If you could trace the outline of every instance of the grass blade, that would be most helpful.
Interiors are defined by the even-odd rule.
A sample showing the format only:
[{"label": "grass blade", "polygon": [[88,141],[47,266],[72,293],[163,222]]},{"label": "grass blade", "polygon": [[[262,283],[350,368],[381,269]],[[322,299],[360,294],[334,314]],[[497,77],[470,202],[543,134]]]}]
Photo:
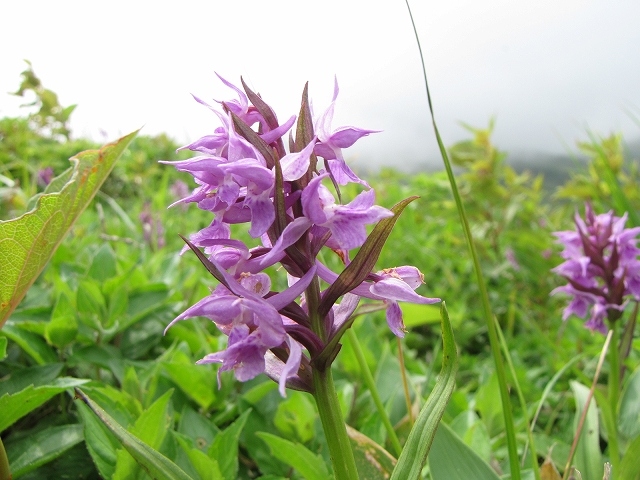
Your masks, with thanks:
[{"label": "grass blade", "polygon": [[441,309],[443,346],[443,365],[436,385],[427,400],[414,424],[390,480],[410,480],[420,478],[421,472],[428,455],[441,419],[455,386],[455,378],[458,366],[458,360],[454,337],[445,302],[442,302]]},{"label": "grass blade", "polygon": [[484,312],[485,320],[489,335],[491,349],[494,359],[499,383],[503,414],[505,421],[506,435],[512,480],[521,480],[512,408],[507,385],[506,374],[503,360],[501,356],[498,338],[494,323],[487,290],[471,231],[446,149],[441,138],[436,123],[427,78],[426,69],[418,35],[408,1],[405,0],[409,11],[422,63],[426,92],[434,131],[452,190],[467,244],[472,258]]},{"label": "grass blade", "polygon": [[79,389],[75,389],[77,397],[81,399],[98,417],[103,423],[117,438],[125,449],[152,478],[160,480],[191,480],[191,477],[186,474],[182,469],[166,457],[130,433],[123,427],[119,424],[98,405]]}]

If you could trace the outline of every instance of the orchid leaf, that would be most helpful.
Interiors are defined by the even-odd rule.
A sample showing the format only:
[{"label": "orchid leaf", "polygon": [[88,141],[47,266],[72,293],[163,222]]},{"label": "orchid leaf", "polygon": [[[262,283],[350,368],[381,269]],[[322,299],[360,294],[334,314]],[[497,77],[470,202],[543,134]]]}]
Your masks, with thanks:
[{"label": "orchid leaf", "polygon": [[457,353],[451,325],[444,300],[441,305],[441,322],[443,341],[443,363],[438,380],[421,411],[411,431],[391,477],[392,480],[410,480],[420,478],[421,472],[430,450],[443,414],[455,387],[455,381],[458,365]]},{"label": "orchid leaf", "polygon": [[20,302],[40,273],[78,217],[90,202],[111,171],[116,161],[138,132],[133,132],[117,141],[106,145],[99,150],[91,150],[83,152],[71,158],[72,167],[55,179],[38,199],[34,209],[15,219],[0,222],[0,262],[3,266],[0,281],[0,329]]},{"label": "orchid leaf", "polygon": [[400,215],[407,205],[418,198],[417,196],[412,196],[396,204],[391,210],[394,214],[393,216],[379,221],[358,252],[353,260],[343,271],[332,285],[326,291],[319,306],[319,313],[320,317],[326,316],[330,309],[340,296],[350,291],[361,283],[373,269],[377,261],[381,251],[395,224]]},{"label": "orchid leaf", "polygon": [[170,460],[159,452],[129,432],[119,424],[96,403],[83,392],[76,388],[76,396],[82,400],[97,416],[101,421],[118,440],[126,450],[146,472],[154,478],[160,480],[190,480],[191,478],[183,470]]}]

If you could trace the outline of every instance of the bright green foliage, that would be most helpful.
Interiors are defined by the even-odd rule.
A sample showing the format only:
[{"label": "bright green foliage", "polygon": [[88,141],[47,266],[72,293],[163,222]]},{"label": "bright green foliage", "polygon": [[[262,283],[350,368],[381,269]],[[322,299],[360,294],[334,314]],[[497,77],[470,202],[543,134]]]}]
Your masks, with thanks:
[{"label": "bright green foliage", "polygon": [[0,284],[0,328],[22,299],[70,228],[94,196],[109,173],[114,163],[136,134],[130,134],[116,143],[107,145],[98,151],[86,151],[71,160],[74,166],[61,175],[65,182],[61,189],[55,188],[59,185],[54,181],[39,199],[35,209],[14,220],[0,222],[0,260],[3,264],[3,275]]}]

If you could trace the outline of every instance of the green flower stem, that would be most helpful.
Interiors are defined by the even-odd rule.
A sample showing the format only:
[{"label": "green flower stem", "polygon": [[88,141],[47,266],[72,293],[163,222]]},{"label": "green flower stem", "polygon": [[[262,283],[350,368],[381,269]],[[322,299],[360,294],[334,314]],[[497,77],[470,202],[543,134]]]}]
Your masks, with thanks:
[{"label": "green flower stem", "polygon": [[423,68],[424,81],[433,128],[453,194],[468,248],[471,255],[482,304],[497,375],[505,425],[511,475],[511,480],[521,480],[521,475],[512,409],[507,383],[504,362],[501,354],[499,341],[493,319],[487,288],[484,279],[471,231],[446,149],[437,128],[427,77],[426,68],[419,39],[408,0],[405,0],[410,15]]},{"label": "green flower stem", "polygon": [[620,457],[617,434],[617,421],[618,417],[617,413],[620,387],[619,345],[619,333],[618,322],[611,322],[610,327],[613,332],[611,343],[608,354],[609,368],[608,390],[609,394],[608,398],[613,424],[608,432],[608,442],[610,462],[613,468],[613,472],[619,472]]},{"label": "green flower stem", "polygon": [[313,368],[314,395],[328,446],[334,472],[335,480],[351,480],[359,478],[352,450],[336,392],[330,367],[324,370]]},{"label": "green flower stem", "polygon": [[5,449],[1,437],[0,439],[0,480],[10,480],[12,477],[9,467],[9,464]]},{"label": "green flower stem", "polygon": [[398,458],[403,451],[395,431],[391,423],[376,387],[374,379],[364,356],[362,349],[355,333],[352,329],[348,329],[347,335],[356,356],[358,362],[366,385],[370,392],[388,435],[388,436]]}]

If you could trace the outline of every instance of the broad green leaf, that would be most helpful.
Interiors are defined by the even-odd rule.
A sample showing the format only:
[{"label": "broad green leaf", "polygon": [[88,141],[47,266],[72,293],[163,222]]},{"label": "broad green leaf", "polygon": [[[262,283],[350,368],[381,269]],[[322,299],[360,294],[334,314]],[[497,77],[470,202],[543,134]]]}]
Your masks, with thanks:
[{"label": "broad green leaf", "polygon": [[0,431],[1,432],[10,426],[15,422],[56,395],[66,390],[86,383],[89,380],[86,380],[64,377],[55,380],[52,384],[38,387],[30,386],[12,395],[6,394],[0,398]]},{"label": "broad green leaf", "polygon": [[640,458],[640,436],[638,436],[629,444],[620,464],[620,470],[619,475],[617,474],[615,478],[621,480],[640,480],[640,461],[637,460]]},{"label": "broad green leaf", "polygon": [[126,392],[141,403],[143,402],[143,391],[135,369],[133,366],[126,367],[124,379],[122,385],[122,390]]},{"label": "broad green leaf", "polygon": [[0,337],[0,361],[4,360],[5,359],[7,355],[6,351],[7,343],[7,338],[5,337]]},{"label": "broad green leaf", "polygon": [[13,394],[19,392],[31,385],[37,387],[50,383],[58,376],[64,366],[62,363],[53,363],[48,365],[19,368],[11,371],[11,373],[0,381],[0,397],[6,394]]},{"label": "broad green leaf", "polygon": [[[601,480],[603,475],[603,467],[604,463],[602,459],[599,442],[599,424],[597,407],[595,398],[592,397],[587,413],[580,437],[577,446],[573,461],[573,465],[581,472],[583,480]],[[587,398],[589,394],[589,388],[575,381],[571,381],[570,386],[574,394],[576,401],[576,410],[574,420],[574,434],[577,429],[580,418],[585,407]]]},{"label": "broad green leaf", "polygon": [[316,408],[312,401],[311,397],[305,393],[294,391],[289,394],[287,398],[279,403],[277,409],[274,419],[274,424],[283,435],[290,438],[294,438],[303,443],[307,442],[313,438],[314,434],[314,424],[317,414]]},{"label": "broad green leaf", "polygon": [[176,435],[176,439],[188,457],[195,471],[197,472],[199,480],[225,480],[221,472],[220,473],[220,468],[216,460],[211,458],[197,448],[193,448],[189,445],[187,440]]},{"label": "broad green leaf", "polygon": [[102,283],[108,279],[115,276],[117,272],[116,267],[116,257],[114,252],[109,243],[104,243],[98,250],[94,256],[88,271],[88,276]]},{"label": "broad green leaf", "polygon": [[9,323],[0,331],[0,335],[3,335],[15,342],[29,355],[40,365],[44,365],[50,363],[54,363],[58,361],[58,357],[54,351],[45,341],[41,336],[25,330],[16,325]]},{"label": "broad green leaf", "polygon": [[141,440],[127,431],[112,418],[98,405],[79,389],[76,389],[76,394],[98,417],[109,429],[144,470],[157,480],[186,480],[191,478],[181,469],[176,464]]},{"label": "broad green leaf", "polygon": [[199,414],[188,405],[185,405],[181,413],[177,431],[182,434],[192,439],[195,447],[204,452],[207,452],[219,430],[215,426],[212,421]]},{"label": "broad green leaf", "polygon": [[294,443],[277,436],[264,432],[256,432],[256,436],[262,439],[270,448],[273,455],[281,461],[294,468],[307,480],[325,480],[329,478],[329,470],[321,456],[310,451],[303,445],[298,443]]},{"label": "broad green leaf", "polygon": [[221,472],[226,480],[234,480],[237,478],[238,466],[238,442],[240,434],[249,416],[251,410],[247,410],[233,423],[223,431],[217,435],[208,452],[209,456],[215,459],[218,463]]},{"label": "broad green leaf", "polygon": [[77,424],[53,427],[46,429],[12,444],[7,445],[7,455],[14,480],[15,479],[58,457],[71,448],[84,440],[82,425]]},{"label": "broad green leaf", "polygon": [[216,399],[216,376],[213,367],[202,366],[194,365],[187,355],[180,351],[176,351],[170,362],[163,362],[163,367],[171,379],[182,391],[196,402],[202,408],[206,410],[211,406]]},{"label": "broad green leaf", "polygon": [[429,466],[433,480],[500,480],[498,476],[489,465],[485,462],[451,430],[449,426],[443,423],[439,427],[429,454]]},{"label": "broad green leaf", "polygon": [[[78,217],[90,202],[112,169],[116,161],[138,132],[134,132],[111,144],[106,145],[100,149],[83,152],[71,158],[72,167],[61,175],[62,179],[54,180],[38,199],[34,209],[13,220],[0,221],[0,262],[3,266],[2,276],[0,280],[0,329],[22,299]],[[66,182],[60,187],[63,178]]]},{"label": "broad green leaf", "polygon": [[59,296],[52,313],[51,320],[46,324],[45,331],[45,338],[48,343],[60,349],[72,342],[76,337],[78,330],[78,326],[74,308],[66,294],[63,291]]},{"label": "broad green leaf", "polygon": [[420,412],[405,444],[392,475],[392,480],[410,480],[419,478],[428,455],[443,414],[455,387],[455,380],[458,364],[456,347],[446,305],[443,300],[441,307],[441,322],[443,341],[443,363],[439,377],[434,388]]},{"label": "broad green leaf", "polygon": [[347,425],[347,433],[350,439],[356,465],[360,478],[364,478],[372,480],[381,480],[388,479],[391,475],[396,464],[396,459],[380,445],[368,437]]},{"label": "broad green leaf", "polygon": [[77,405],[84,428],[84,434],[86,446],[93,461],[101,476],[106,479],[111,479],[115,471],[117,454],[120,443],[113,433],[100,420],[91,410],[88,406],[83,403],[78,403]]},{"label": "broad green leaf", "polygon": [[633,439],[640,435],[640,401],[637,400],[640,399],[640,367],[638,367],[629,378],[626,383],[625,388],[620,401],[620,408],[618,416],[618,430],[628,439]]}]

